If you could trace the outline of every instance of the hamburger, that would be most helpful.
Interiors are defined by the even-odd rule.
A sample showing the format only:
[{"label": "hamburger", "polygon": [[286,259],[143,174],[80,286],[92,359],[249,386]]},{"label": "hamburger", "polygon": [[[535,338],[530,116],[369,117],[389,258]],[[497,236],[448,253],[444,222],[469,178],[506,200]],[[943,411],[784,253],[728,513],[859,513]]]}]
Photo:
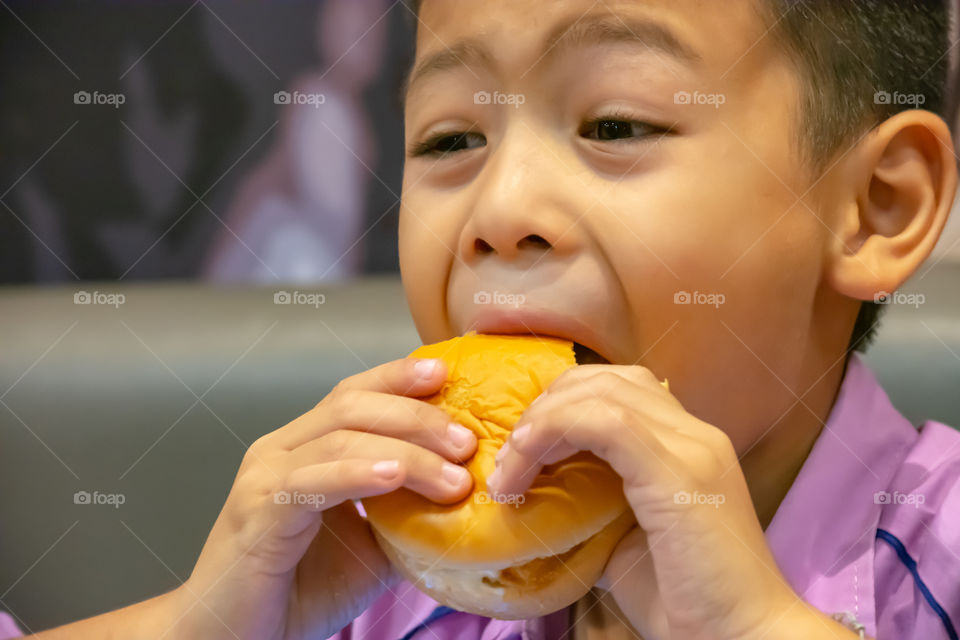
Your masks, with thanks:
[{"label": "hamburger", "polygon": [[[448,379],[436,394],[422,399],[442,408],[477,435],[477,453],[465,464],[474,481],[472,492],[456,504],[440,505],[406,488],[361,500],[378,545],[406,579],[440,603],[462,611],[500,619],[524,619],[546,615],[567,606],[584,596],[599,579],[616,544],[637,523],[622,490],[622,479],[602,460],[585,451],[544,467],[524,494],[494,501],[487,491],[486,479],[495,469],[494,459],[526,407],[564,371],[578,364],[573,341],[545,336],[480,334],[472,333],[415,349],[410,357],[443,359],[448,367]],[[581,363],[594,360],[583,354]]]}]

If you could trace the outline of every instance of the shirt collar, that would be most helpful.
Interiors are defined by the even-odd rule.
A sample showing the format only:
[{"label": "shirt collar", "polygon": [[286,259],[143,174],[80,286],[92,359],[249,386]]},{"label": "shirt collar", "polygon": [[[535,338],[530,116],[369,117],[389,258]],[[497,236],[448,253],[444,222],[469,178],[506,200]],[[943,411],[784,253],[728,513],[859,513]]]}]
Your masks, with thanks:
[{"label": "shirt collar", "polygon": [[850,611],[866,628],[867,635],[875,635],[874,561],[875,539],[882,506],[875,494],[886,489],[917,436],[916,430],[894,407],[871,371],[855,352],[850,357],[834,406],[810,453],[766,530],[766,538],[780,569],[795,592],[807,602],[828,614]]}]

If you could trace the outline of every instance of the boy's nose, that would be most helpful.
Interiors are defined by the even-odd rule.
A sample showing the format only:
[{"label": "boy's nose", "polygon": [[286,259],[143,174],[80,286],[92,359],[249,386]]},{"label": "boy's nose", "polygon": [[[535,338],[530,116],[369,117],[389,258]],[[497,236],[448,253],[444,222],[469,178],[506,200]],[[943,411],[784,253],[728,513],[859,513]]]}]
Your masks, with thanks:
[{"label": "boy's nose", "polygon": [[537,262],[547,253],[554,257],[565,257],[580,250],[584,243],[581,215],[574,203],[578,199],[564,187],[567,170],[548,151],[538,147],[538,140],[510,139],[505,142],[490,159],[468,193],[470,214],[461,232],[459,247],[465,261],[488,259],[494,255],[503,260],[530,259]]},{"label": "boy's nose", "polygon": [[464,257],[465,261],[480,260],[494,255],[503,260],[509,261],[527,258],[533,261],[540,261],[546,252],[555,257],[561,257],[575,252],[580,243],[578,239],[580,231],[575,228],[575,222],[565,216],[556,215],[552,221],[530,220],[522,216],[497,218],[495,223],[492,219],[488,225],[475,217],[464,231]]},{"label": "boy's nose", "polygon": [[[540,235],[534,234],[530,234],[520,239],[517,243],[517,249],[522,250],[526,248],[547,250],[552,248],[551,243]],[[484,238],[477,237],[474,241],[474,252],[478,255],[482,255],[492,253],[503,253],[502,251],[498,251],[488,242]]]}]

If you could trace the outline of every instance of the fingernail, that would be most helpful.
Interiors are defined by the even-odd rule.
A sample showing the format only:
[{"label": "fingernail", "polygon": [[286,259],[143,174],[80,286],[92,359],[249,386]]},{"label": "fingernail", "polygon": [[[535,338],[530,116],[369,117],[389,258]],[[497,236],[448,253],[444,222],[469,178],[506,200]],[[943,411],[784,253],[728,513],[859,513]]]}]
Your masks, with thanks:
[{"label": "fingernail", "polygon": [[454,487],[461,487],[468,477],[469,473],[465,468],[451,463],[444,463],[442,470],[442,474],[445,480]]},{"label": "fingernail", "polygon": [[415,370],[418,376],[424,378],[430,378],[438,368],[439,362],[437,359],[423,359],[415,364]]},{"label": "fingernail", "polygon": [[474,433],[465,427],[456,423],[451,422],[448,426],[447,431],[448,438],[453,444],[459,448],[465,448],[469,446],[474,439]]},{"label": "fingernail", "polygon": [[495,463],[498,465],[502,463],[502,461],[506,455],[509,447],[509,443],[504,443],[500,449],[495,456]]},{"label": "fingernail", "polygon": [[528,435],[530,430],[530,424],[528,423],[517,428],[512,432],[511,437],[515,445],[521,445]]},{"label": "fingernail", "polygon": [[499,478],[501,474],[501,470],[498,466],[491,475],[488,477],[486,482],[487,486],[488,493],[492,496],[496,491],[496,486],[499,481]]},{"label": "fingernail", "polygon": [[374,473],[375,473],[385,479],[390,479],[396,476],[399,469],[399,460],[384,460],[376,463],[372,466]]}]

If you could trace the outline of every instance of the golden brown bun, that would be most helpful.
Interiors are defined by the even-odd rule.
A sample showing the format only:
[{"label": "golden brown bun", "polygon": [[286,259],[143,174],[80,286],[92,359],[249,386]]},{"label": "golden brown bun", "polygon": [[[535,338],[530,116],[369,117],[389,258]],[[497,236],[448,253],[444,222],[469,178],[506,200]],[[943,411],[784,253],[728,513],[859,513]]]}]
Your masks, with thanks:
[{"label": "golden brown bun", "polygon": [[468,612],[503,619],[517,619],[541,616],[564,607],[584,596],[600,576],[614,545],[636,522],[622,491],[622,480],[604,461],[585,451],[544,468],[521,498],[513,503],[494,503],[486,492],[486,478],[495,468],[494,458],[526,407],[561,373],[576,364],[572,343],[563,339],[514,335],[479,335],[473,333],[416,349],[410,356],[421,358],[442,358],[448,365],[448,380],[438,393],[423,399],[442,408],[478,436],[477,452],[466,465],[474,479],[474,490],[462,501],[448,505],[439,505],[404,487],[388,494],[362,499],[365,512],[385,553],[409,580],[440,603]]}]

